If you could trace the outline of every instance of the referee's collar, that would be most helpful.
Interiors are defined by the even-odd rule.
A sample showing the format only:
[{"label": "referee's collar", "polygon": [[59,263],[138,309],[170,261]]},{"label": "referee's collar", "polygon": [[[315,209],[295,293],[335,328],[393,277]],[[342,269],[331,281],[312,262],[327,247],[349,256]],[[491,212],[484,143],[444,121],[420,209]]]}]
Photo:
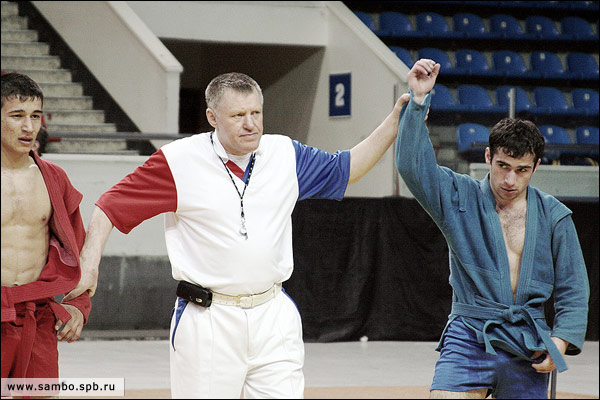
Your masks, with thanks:
[{"label": "referee's collar", "polygon": [[[213,140],[213,147],[217,155],[226,163],[230,160],[230,158],[220,141],[216,129],[211,133]],[[262,155],[262,135],[261,140],[257,149],[254,153],[257,155]]]}]

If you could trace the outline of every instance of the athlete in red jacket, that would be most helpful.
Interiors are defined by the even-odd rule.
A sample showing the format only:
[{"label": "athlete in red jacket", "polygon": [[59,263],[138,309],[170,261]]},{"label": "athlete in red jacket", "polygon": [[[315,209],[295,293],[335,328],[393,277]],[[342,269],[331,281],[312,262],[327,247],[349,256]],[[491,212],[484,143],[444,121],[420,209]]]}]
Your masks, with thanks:
[{"label": "athlete in red jacket", "polygon": [[86,236],[79,208],[82,196],[72,185],[63,169],[51,162],[40,159],[32,149],[41,125],[43,95],[37,84],[25,75],[10,73],[2,75],[2,123],[1,248],[1,323],[2,378],[45,378],[58,377],[58,353],[56,339],[72,341],[77,340],[91,310],[91,302],[87,292],[68,302],[60,304],[55,301],[55,296],[66,293],[76,286],[80,278],[79,252]]}]

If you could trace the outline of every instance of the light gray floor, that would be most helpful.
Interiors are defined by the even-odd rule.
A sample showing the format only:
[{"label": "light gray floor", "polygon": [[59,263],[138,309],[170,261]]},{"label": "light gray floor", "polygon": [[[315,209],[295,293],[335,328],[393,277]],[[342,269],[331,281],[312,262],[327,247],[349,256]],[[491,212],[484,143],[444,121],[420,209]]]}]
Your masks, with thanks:
[{"label": "light gray floor", "polygon": [[[435,342],[410,342],[388,341],[377,342],[306,343],[305,372],[306,387],[385,386],[428,386],[431,382],[435,362],[438,356]],[[165,340],[117,340],[87,339],[71,343],[59,342],[60,362],[60,373],[62,378],[125,378],[125,389],[169,389],[169,342]],[[586,342],[582,353],[574,357],[567,357],[568,371],[558,374],[557,391],[595,396],[599,395],[599,351],[598,342]]]}]

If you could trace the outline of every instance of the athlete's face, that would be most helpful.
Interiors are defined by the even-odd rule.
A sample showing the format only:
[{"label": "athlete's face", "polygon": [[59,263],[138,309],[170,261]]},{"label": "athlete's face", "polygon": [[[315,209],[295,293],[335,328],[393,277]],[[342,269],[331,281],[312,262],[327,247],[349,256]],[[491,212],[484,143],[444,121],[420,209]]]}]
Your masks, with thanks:
[{"label": "athlete's face", "polygon": [[535,170],[540,163],[540,160],[534,163],[535,156],[530,153],[525,155],[520,158],[514,158],[504,153],[502,149],[492,156],[488,146],[485,152],[486,163],[490,165],[490,185],[497,202],[502,202],[504,203],[516,201],[526,196],[526,190]]},{"label": "athlete's face", "polygon": [[36,138],[41,126],[42,114],[42,99],[34,99],[22,101],[15,97],[6,99],[1,109],[1,134],[2,152],[26,154],[34,147]]},{"label": "athlete's face", "polygon": [[226,89],[215,109],[208,108],[206,112],[209,123],[215,128],[220,141],[227,153],[235,155],[244,155],[255,151],[258,147],[263,131],[263,119],[261,99],[258,93],[254,90],[251,92],[241,92],[230,89]]}]

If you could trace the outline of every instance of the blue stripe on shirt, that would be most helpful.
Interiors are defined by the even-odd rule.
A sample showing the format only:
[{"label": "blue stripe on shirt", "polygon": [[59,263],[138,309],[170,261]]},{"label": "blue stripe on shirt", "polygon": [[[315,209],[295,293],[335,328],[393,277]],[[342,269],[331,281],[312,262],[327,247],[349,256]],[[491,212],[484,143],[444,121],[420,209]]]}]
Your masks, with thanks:
[{"label": "blue stripe on shirt", "polygon": [[316,148],[305,145],[295,140],[292,140],[296,153],[296,168],[299,190],[299,200],[310,198],[325,198],[341,200],[343,197],[347,187],[350,171],[350,150],[338,151],[332,154]]},{"label": "blue stripe on shirt", "polygon": [[256,154],[252,154],[250,159],[247,165],[244,173],[242,179],[243,182],[246,183],[249,175],[250,168],[253,162],[255,155]]}]

